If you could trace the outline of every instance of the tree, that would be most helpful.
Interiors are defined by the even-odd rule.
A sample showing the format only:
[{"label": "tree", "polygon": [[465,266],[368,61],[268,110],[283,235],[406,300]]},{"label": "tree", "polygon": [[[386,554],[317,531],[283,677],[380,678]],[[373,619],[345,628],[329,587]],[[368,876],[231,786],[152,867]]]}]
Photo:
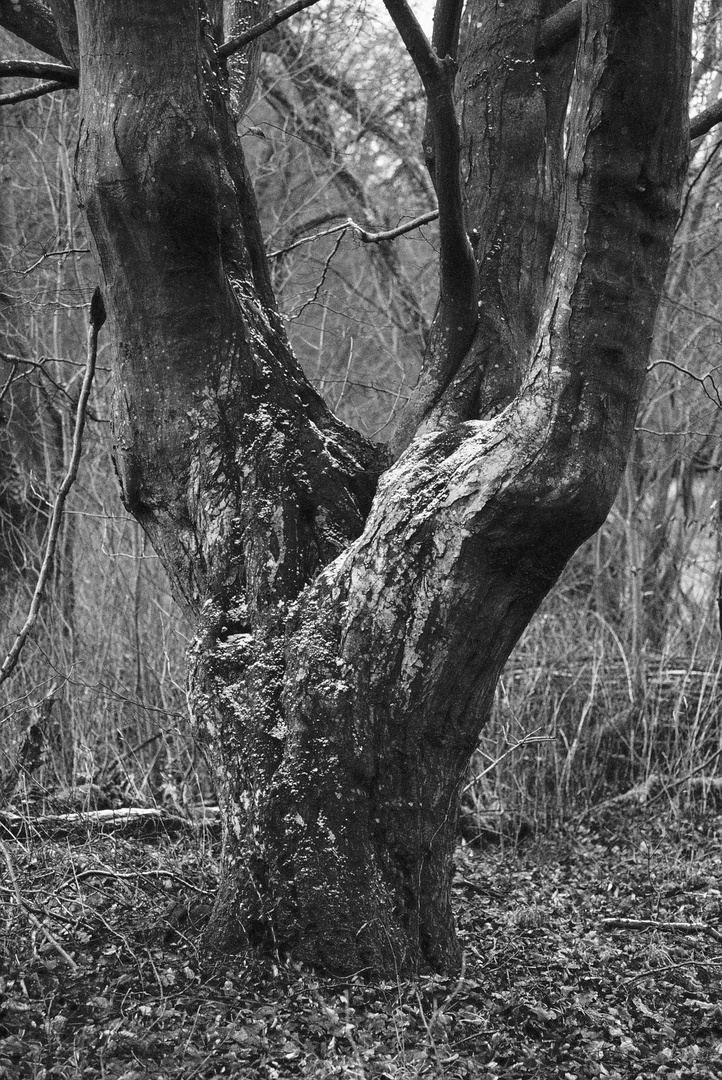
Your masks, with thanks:
[{"label": "tree", "polygon": [[[43,340],[36,315],[41,306],[57,303],[61,287],[61,265],[73,256],[73,237],[65,234],[63,217],[64,195],[74,204],[72,185],[72,164],[67,163],[67,138],[61,118],[48,119],[43,139],[33,139],[23,108],[0,111],[0,142],[3,147],[2,183],[4,195],[0,209],[0,247],[4,262],[0,300],[0,456],[3,465],[0,486],[0,608],[6,621],[13,606],[15,587],[33,575],[49,521],[48,504],[63,475],[65,452],[69,445],[67,403],[73,401],[72,381],[52,368],[58,367],[48,358],[58,347],[57,323],[52,340]],[[65,249],[49,259],[44,253],[30,258],[39,229],[46,225],[31,194],[17,192],[18,159],[34,151],[33,169],[57,200],[57,220],[52,224]],[[66,516],[59,539],[63,554],[54,583],[56,609],[65,637],[72,634],[74,600],[71,575],[63,573],[72,560],[74,518]],[[32,290],[24,286],[27,276],[12,260],[22,250],[25,264],[34,263]],[[2,44],[7,47],[8,34],[2,33]],[[33,354],[42,357],[34,362],[27,358]],[[67,180],[68,190],[63,192],[63,180]]]},{"label": "tree", "polygon": [[[226,59],[244,44],[237,101],[247,108],[259,45],[249,34],[225,42],[221,0],[52,1],[54,21],[39,3],[2,3],[0,23],[63,62],[25,71],[64,86],[79,81],[81,121],[76,176],[108,315],[115,379],[115,461],[125,504],[145,529],[196,632],[188,664],[188,692],[198,738],[213,769],[224,816],[222,879],[207,937],[215,944],[262,946],[335,971],[402,972],[453,967],[458,957],[449,893],[460,787],[505,659],[573,552],[605,520],[626,460],[687,163],[691,0],[512,1],[504,4],[439,0],[430,44],[404,0],[384,1],[421,78],[429,105],[423,150],[439,203],[440,295],[418,383],[391,447],[372,443],[339,421],[308,382],[291,350],[275,302],[253,190],[231,108]],[[267,13],[239,0],[233,13],[247,26]]]}]

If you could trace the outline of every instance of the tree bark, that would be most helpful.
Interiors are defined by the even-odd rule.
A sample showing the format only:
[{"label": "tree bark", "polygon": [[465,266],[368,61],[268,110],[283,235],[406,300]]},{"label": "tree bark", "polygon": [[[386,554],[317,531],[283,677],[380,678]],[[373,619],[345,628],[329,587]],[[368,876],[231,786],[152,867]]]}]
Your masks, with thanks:
[{"label": "tree bark", "polygon": [[[229,110],[226,71],[213,50],[212,23],[195,0],[128,0],[122,5],[76,0],[82,122],[78,153],[78,186],[97,256],[114,351],[116,464],[126,505],[146,529],[197,632],[189,655],[189,696],[197,734],[214,771],[224,818],[222,882],[208,939],[217,944],[262,946],[333,971],[395,974],[454,967],[458,958],[449,894],[459,790],[502,667],[519,636],[575,549],[603,520],[614,497],[629,446],[654,318],[675,224],[689,141],[686,117],[691,2],[608,0],[584,6],[578,39],[536,58],[540,26],[559,4],[471,0],[462,26],[456,91],[461,141],[438,137],[434,169],[438,183],[459,183],[438,153],[461,151],[461,194],[439,191],[440,206],[463,207],[478,269],[479,313],[462,349],[447,325],[449,313],[465,307],[468,284],[444,267],[442,302],[398,461],[338,422],[309,385],[289,349],[270,285],[253,193]],[[75,46],[72,26],[60,33],[66,52]]]}]

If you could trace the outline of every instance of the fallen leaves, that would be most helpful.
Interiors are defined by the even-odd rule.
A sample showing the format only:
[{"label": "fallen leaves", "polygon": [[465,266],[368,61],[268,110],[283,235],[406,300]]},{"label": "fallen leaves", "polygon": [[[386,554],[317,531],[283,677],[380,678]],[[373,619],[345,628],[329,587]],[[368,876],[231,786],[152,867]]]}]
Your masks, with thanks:
[{"label": "fallen leaves", "polygon": [[[295,967],[247,957],[209,957],[198,951],[193,920],[173,920],[172,913],[210,899],[216,879],[208,849],[183,840],[95,837],[92,844],[12,843],[11,859],[23,905],[13,884],[0,894],[5,930],[0,996],[0,1077],[63,1080],[102,1076],[111,1080],[213,1080],[224,1077],[264,1080],[344,1078],[348,1080],[498,1080],[668,1077],[672,1080],[716,1080],[722,1071],[722,956],[716,936],[722,892],[721,819],[682,823],[625,814],[555,835],[517,852],[459,850],[455,894],[466,963],[462,977],[423,976],[411,983],[338,982]],[[76,966],[75,971],[29,918],[27,905]]]}]

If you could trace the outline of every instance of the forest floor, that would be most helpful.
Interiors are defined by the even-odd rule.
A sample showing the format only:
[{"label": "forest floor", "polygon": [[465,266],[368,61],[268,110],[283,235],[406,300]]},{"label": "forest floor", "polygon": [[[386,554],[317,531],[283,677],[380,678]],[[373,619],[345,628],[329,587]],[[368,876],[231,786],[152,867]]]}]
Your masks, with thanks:
[{"label": "forest floor", "polygon": [[722,1074],[722,816],[713,812],[681,815],[657,805],[608,809],[517,848],[459,848],[455,895],[465,962],[461,977],[372,984],[324,978],[296,967],[202,955],[189,915],[213,893],[217,852],[207,835],[126,837],[97,831],[63,838],[3,837],[0,855],[0,1078],[131,1080],[231,1077],[265,1080],[290,1077],[400,1080],[423,1077],[491,1079],[504,1078],[719,1078]]}]

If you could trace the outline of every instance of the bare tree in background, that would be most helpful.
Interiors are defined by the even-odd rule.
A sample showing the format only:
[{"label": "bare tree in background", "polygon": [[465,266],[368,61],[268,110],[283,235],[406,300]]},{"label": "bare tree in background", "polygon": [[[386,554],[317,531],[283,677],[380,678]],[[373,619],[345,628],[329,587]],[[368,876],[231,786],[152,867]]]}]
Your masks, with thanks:
[{"label": "bare tree in background", "polygon": [[[439,0],[430,44],[404,0],[384,1],[422,80],[429,108],[422,152],[439,202],[440,293],[419,380],[390,448],[374,444],[338,420],[306,379],[291,349],[277,308],[253,191],[231,107],[220,0],[52,1],[54,21],[40,4],[0,2],[0,23],[64,63],[36,74],[70,84],[79,77],[81,118],[76,179],[108,312],[115,381],[115,460],[126,505],[150,536],[195,631],[187,682],[196,731],[214,771],[224,817],[222,882],[208,936],[216,945],[260,945],[339,972],[451,968],[459,958],[449,897],[459,789],[509,651],[578,545],[601,524],[614,498],[631,442],[653,325],[669,257],[689,148],[687,112],[692,4],[667,0],[467,2]],[[235,65],[236,103],[248,108],[259,47],[255,42]],[[239,2],[240,20],[257,21],[266,9]]]},{"label": "bare tree in background", "polygon": [[[2,463],[0,486],[0,571],[3,617],[7,618],[6,601],[12,602],[14,587],[36,569],[48,524],[54,489],[60,484],[70,440],[69,424],[76,389],[61,364],[50,358],[59,354],[61,313],[73,305],[67,291],[65,264],[72,261],[75,241],[72,217],[64,212],[72,203],[72,163],[68,162],[67,129],[58,101],[54,111],[48,108],[41,133],[26,123],[21,110],[0,110],[0,143],[4,149],[0,175],[3,196],[0,205],[0,249],[4,263],[0,280],[0,459]],[[53,590],[59,631],[71,635],[73,620],[73,582],[72,577],[73,519],[65,517],[59,542],[63,557],[57,564]],[[39,215],[33,189],[18,190],[21,168],[27,169],[28,151],[34,173],[43,184],[52,212]],[[51,230],[60,249],[49,257],[38,242],[38,234]],[[42,330],[37,315],[42,310],[53,311]],[[39,273],[28,275],[27,264],[34,264]],[[2,34],[6,47],[9,35]]]}]

